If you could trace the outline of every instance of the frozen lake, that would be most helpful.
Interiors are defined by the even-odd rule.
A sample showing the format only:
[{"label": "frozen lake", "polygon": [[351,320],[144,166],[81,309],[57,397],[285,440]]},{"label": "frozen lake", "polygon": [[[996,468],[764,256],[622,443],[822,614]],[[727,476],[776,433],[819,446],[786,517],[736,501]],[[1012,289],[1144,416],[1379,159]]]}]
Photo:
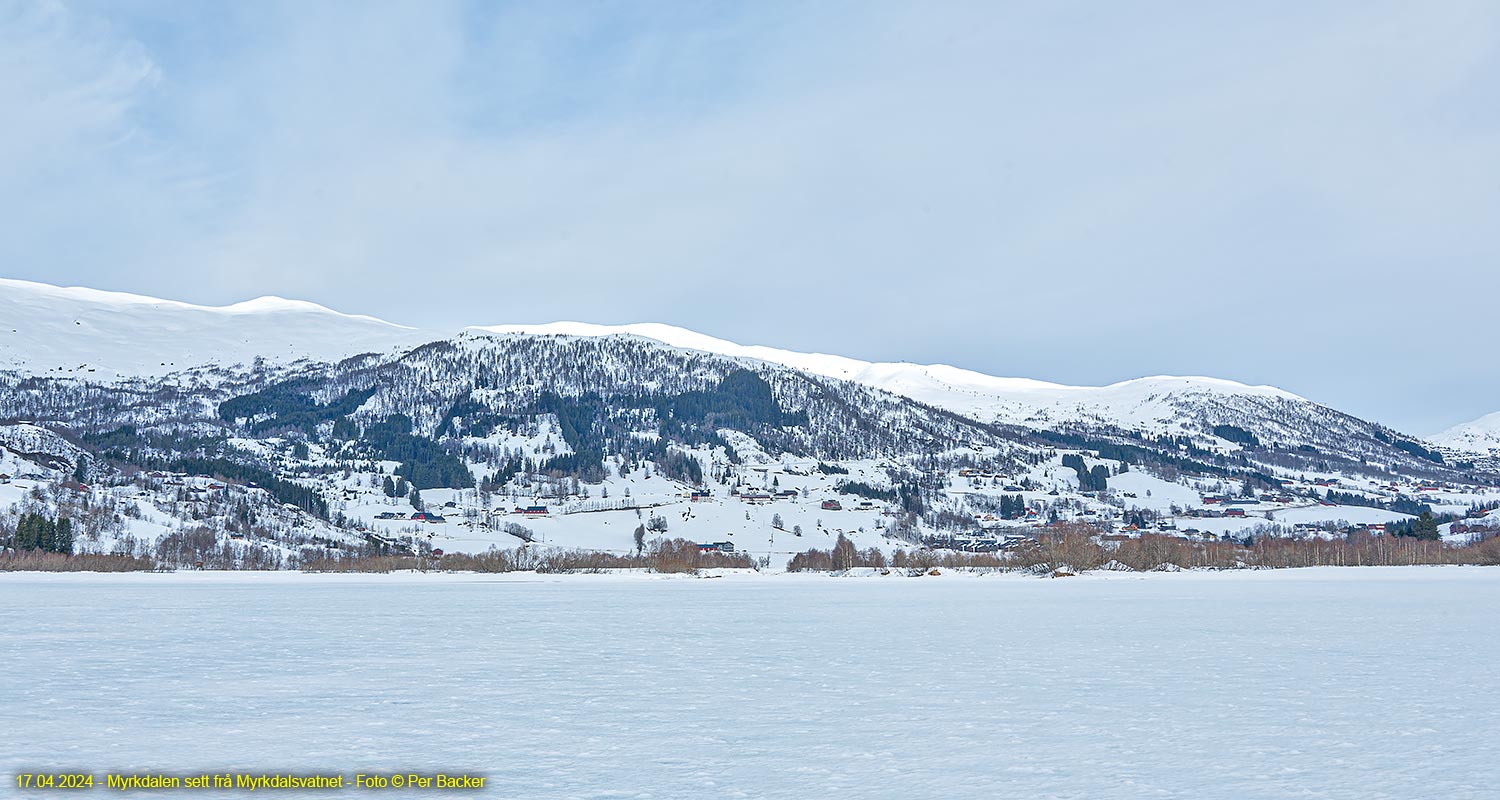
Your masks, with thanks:
[{"label": "frozen lake", "polygon": [[[157,771],[434,771],[484,773],[491,788],[470,796],[505,798],[1444,798],[1500,797],[1500,711],[1495,678],[1500,659],[1500,569],[1396,568],[1036,579],[1010,576],[902,579],[787,576],[660,580],[631,577],[350,576],[281,574],[66,576],[0,574],[0,795],[17,795],[13,773],[28,768]],[[185,791],[181,797],[248,796]]]}]

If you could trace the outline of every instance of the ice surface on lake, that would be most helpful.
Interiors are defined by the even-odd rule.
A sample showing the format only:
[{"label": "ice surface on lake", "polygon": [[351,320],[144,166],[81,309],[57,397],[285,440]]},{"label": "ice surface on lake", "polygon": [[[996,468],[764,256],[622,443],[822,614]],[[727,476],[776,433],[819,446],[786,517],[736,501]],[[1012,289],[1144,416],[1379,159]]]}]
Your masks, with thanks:
[{"label": "ice surface on lake", "polygon": [[[1500,570],[1452,568],[1358,569],[1043,579],[1013,577],[845,578],[788,576],[673,581],[606,577],[203,575],[54,576],[0,575],[0,795],[16,795],[13,773],[30,768],[163,771],[470,771],[490,776],[482,797],[549,798],[1494,798],[1500,795],[1500,709],[1494,677],[1500,658]],[[245,796],[183,791],[182,797]]]}]

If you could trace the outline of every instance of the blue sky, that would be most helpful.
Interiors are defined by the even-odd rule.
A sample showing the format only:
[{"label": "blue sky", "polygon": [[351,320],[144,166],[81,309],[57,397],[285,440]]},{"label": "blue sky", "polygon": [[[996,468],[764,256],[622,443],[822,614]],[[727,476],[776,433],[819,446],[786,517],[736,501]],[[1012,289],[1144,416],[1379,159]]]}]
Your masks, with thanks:
[{"label": "blue sky", "polygon": [[1153,374],[1203,374],[1278,385],[1341,409],[1423,434],[1500,408],[1492,309],[1500,293],[1500,7],[1488,2],[1223,3],[314,3],[0,2],[0,212],[8,220],[0,248],[3,275],[221,303],[272,293],[429,327],[574,319],[607,323],[660,320],[738,341],[875,359],[950,363],[995,374],[1094,384]]}]

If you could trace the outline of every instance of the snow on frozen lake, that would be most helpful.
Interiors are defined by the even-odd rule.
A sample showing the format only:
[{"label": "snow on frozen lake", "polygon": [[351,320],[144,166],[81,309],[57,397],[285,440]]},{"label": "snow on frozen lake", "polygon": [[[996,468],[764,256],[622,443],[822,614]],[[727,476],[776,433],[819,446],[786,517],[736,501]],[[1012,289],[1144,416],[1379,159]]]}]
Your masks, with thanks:
[{"label": "snow on frozen lake", "polygon": [[1111,576],[1053,580],[1016,577],[862,578],[732,576],[718,580],[596,576],[356,576],[288,574],[0,575],[0,748],[6,773],[0,795],[15,794],[13,773],[38,767],[183,773],[235,770],[483,772],[490,780],[480,797],[779,798],[1494,798],[1500,778],[1500,713],[1492,679],[1500,654],[1494,610],[1500,603],[1500,570],[1476,568],[1343,569]]}]

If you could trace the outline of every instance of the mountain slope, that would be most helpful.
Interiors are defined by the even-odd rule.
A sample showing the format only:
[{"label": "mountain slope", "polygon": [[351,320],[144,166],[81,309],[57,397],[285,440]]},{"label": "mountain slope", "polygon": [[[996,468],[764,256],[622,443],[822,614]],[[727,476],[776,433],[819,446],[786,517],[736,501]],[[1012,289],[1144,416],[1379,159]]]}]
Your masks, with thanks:
[{"label": "mountain slope", "polygon": [[[344,314],[310,303],[267,297],[223,307],[208,307],[136,295],[0,279],[0,369],[28,374],[88,377],[96,381],[164,375],[206,365],[252,364],[258,357],[282,365],[304,360],[330,362],[364,352],[388,352],[446,338],[443,334],[404,327],[370,317]],[[840,356],[742,345],[672,326],[652,323],[612,326],[563,322],[539,325],[503,325],[471,328],[480,333],[594,337],[624,335],[646,338],[675,347],[782,365],[819,376],[852,381],[985,422],[1050,429],[1074,425],[1114,427],[1163,435],[1198,429],[1221,421],[1203,409],[1218,405],[1240,410],[1227,415],[1241,420],[1286,404],[1308,402],[1273,387],[1257,387],[1211,378],[1151,377],[1101,387],[1071,386],[1021,378],[996,377],[950,366],[868,362]]]},{"label": "mountain slope", "polygon": [[[854,421],[901,398],[917,403],[896,415],[911,421],[895,439],[876,435],[865,442],[879,450],[916,442],[916,430],[944,431],[931,439],[949,444],[966,439],[993,441],[993,436],[958,431],[942,413],[1009,430],[1001,438],[1014,441],[1020,431],[1047,432],[1174,451],[1184,447],[1241,459],[1244,447],[1261,448],[1256,463],[1286,469],[1331,469],[1346,461],[1355,466],[1427,468],[1441,459],[1407,437],[1275,388],[1200,377],[1149,377],[1101,387],[1068,386],[1021,378],[1001,378],[944,365],[869,362],[838,356],[742,345],[662,324],[611,326],[570,323],[476,327],[456,337],[403,327],[369,317],[342,314],[315,304],[271,298],[215,308],[133,295],[9,280],[0,282],[0,375],[10,371],[14,387],[0,406],[17,415],[77,416],[79,397],[23,381],[25,376],[79,379],[90,385],[133,382],[135,395],[110,398],[122,408],[150,408],[150,414],[114,415],[92,399],[87,409],[99,419],[129,416],[132,423],[197,418],[207,384],[227,381],[242,388],[302,370],[337,385],[375,386],[375,377],[351,378],[363,369],[399,373],[400,365],[431,356],[437,361],[398,378],[429,389],[428,397],[403,397],[394,408],[421,426],[433,424],[470,390],[528,392],[573,385],[622,385],[635,392],[658,392],[662,383],[683,391],[693,377],[672,370],[704,370],[705,360],[665,359],[652,348],[702,354],[758,372],[789,400],[837,398],[852,410],[836,417]],[[654,346],[631,354],[617,347],[582,357],[599,363],[552,358],[546,371],[515,359],[515,340],[650,342]],[[207,382],[187,374],[193,392],[164,392],[157,378],[203,370],[223,373]],[[317,366],[364,353],[350,371],[322,373]],[[506,379],[476,382],[496,361],[511,364]],[[814,453],[814,442],[791,437],[778,445]],[[719,364],[706,370],[721,379],[727,370]]]},{"label": "mountain slope", "polygon": [[1293,419],[1292,427],[1277,425],[1267,429],[1270,440],[1293,442],[1309,427],[1296,419],[1335,413],[1292,393],[1268,386],[1252,386],[1217,378],[1161,376],[1142,378],[1100,387],[1072,386],[1022,378],[997,377],[950,366],[868,362],[838,356],[799,353],[767,347],[741,345],[667,325],[645,324],[610,326],[562,322],[542,325],[501,325],[475,329],[494,333],[571,336],[642,336],[674,346],[731,356],[767,361],[830,377],[853,381],[985,422],[1039,429],[1056,429],[1068,427],[1115,428],[1155,436],[1201,433],[1223,423],[1258,428],[1257,420]]},{"label": "mountain slope", "polygon": [[[449,337],[272,297],[215,309],[141,297],[8,281],[0,283],[0,355],[0,527],[28,508],[80,522],[78,546],[92,552],[145,553],[168,564],[271,567],[442,547],[478,551],[528,542],[629,552],[637,528],[714,543],[736,542],[765,562],[844,535],[863,549],[991,536],[993,527],[1075,520],[1136,532],[1164,515],[1194,514],[1182,531],[1227,534],[1248,525],[1403,519],[1426,508],[1464,511],[1492,495],[1477,489],[1494,465],[1446,458],[1405,436],[1277,389],[1206,378],[1150,377],[1097,388],[988,376],[943,365],[890,364],[740,345],[664,325],[598,326],[569,323],[468,329]],[[1215,515],[1226,497],[1236,498],[1238,519]]]},{"label": "mountain slope", "polygon": [[284,364],[301,360],[330,361],[358,353],[420,343],[430,336],[370,317],[342,314],[312,303],[266,297],[222,307],[202,306],[130,294],[54,286],[26,281],[0,279],[0,369],[36,374],[91,376],[94,380],[163,375],[200,365],[252,364],[257,357]]},{"label": "mountain slope", "polygon": [[1486,456],[1500,457],[1500,412],[1495,412],[1475,420],[1455,426],[1438,434],[1428,437],[1429,441],[1439,446],[1462,452]]},{"label": "mountain slope", "polygon": [[[576,421],[579,435],[594,439],[638,435],[654,435],[666,415],[702,426],[704,436],[720,427],[750,434],[772,450],[831,458],[872,458],[951,449],[978,443],[999,448],[1008,437],[968,419],[849,381],[827,378],[763,361],[742,362],[714,354],[677,348],[637,337],[544,337],[469,332],[449,340],[433,342],[391,359],[355,359],[319,370],[310,370],[299,380],[320,403],[332,402],[350,391],[370,391],[353,417],[370,422],[396,413],[409,419],[418,435],[436,438],[464,431],[482,438],[490,435],[498,420],[545,411]],[[779,423],[759,421],[750,430],[741,428],[750,415],[735,407],[684,408],[680,398],[691,397],[691,406],[715,406],[709,395],[739,373],[741,384],[762,382],[771,399],[798,419]],[[612,450],[629,449],[624,442],[615,442]]]}]

